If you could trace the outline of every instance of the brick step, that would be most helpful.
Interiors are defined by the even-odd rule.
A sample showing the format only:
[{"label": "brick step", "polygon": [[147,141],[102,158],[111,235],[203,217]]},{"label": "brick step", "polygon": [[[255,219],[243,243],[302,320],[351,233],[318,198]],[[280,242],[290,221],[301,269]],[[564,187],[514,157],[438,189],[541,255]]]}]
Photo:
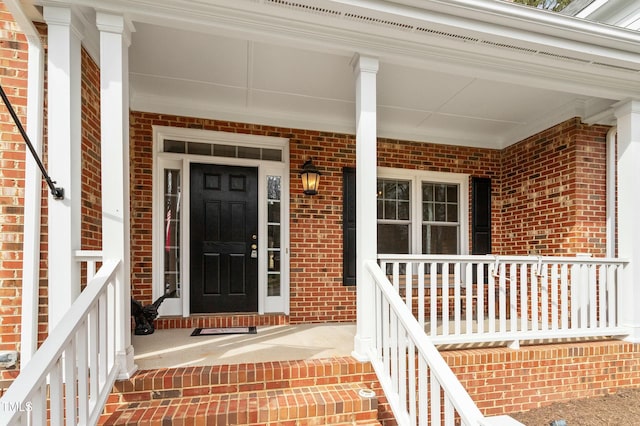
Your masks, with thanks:
[{"label": "brick step", "polygon": [[107,405],[107,410],[123,403],[159,399],[189,397],[222,393],[253,391],[358,382],[371,386],[378,381],[370,363],[360,362],[351,357],[335,357],[335,358],[288,361],[268,362],[228,365],[190,367],[138,371],[131,379],[116,382]]},{"label": "brick step", "polygon": [[194,423],[196,419],[203,424],[230,425],[339,425],[377,425],[378,407],[377,397],[362,396],[360,390],[367,387],[360,383],[341,383],[315,386],[225,393],[176,398],[167,398],[127,403],[117,409],[103,424],[108,425],[160,425],[164,426],[190,424]]}]

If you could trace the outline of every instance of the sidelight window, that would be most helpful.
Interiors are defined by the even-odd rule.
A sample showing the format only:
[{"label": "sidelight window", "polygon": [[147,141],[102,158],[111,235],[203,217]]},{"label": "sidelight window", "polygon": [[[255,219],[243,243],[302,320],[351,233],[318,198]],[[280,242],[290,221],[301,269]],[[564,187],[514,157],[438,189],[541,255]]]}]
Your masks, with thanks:
[{"label": "sidelight window", "polygon": [[282,178],[279,176],[267,176],[267,236],[268,240],[267,249],[267,296],[281,296],[281,251],[282,247],[281,228],[281,208]]},{"label": "sidelight window", "polygon": [[164,169],[164,256],[164,294],[176,298],[180,298],[180,235],[181,173],[180,169]]}]

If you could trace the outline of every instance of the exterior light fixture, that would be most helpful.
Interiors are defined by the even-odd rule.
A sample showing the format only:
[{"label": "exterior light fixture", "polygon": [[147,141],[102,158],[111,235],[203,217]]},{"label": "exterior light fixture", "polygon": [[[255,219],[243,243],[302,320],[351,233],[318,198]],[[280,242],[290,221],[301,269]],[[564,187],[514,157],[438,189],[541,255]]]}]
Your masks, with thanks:
[{"label": "exterior light fixture", "polygon": [[300,176],[302,181],[303,189],[303,193],[307,195],[316,195],[318,191],[319,184],[321,172],[314,166],[311,158],[303,164]]}]

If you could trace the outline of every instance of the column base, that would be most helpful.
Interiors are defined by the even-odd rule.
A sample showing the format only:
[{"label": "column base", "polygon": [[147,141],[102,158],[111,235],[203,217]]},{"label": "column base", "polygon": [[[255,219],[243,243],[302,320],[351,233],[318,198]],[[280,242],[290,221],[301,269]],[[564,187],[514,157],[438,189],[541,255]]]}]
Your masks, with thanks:
[{"label": "column base", "polygon": [[129,380],[138,369],[138,366],[134,362],[134,350],[133,346],[129,346],[125,352],[120,351],[116,353],[116,360],[120,366],[120,372],[118,373],[117,380]]},{"label": "column base", "polygon": [[354,339],[354,349],[351,355],[356,359],[361,362],[365,362],[370,361],[369,351],[372,345],[372,340],[369,338],[361,338],[357,333]]}]

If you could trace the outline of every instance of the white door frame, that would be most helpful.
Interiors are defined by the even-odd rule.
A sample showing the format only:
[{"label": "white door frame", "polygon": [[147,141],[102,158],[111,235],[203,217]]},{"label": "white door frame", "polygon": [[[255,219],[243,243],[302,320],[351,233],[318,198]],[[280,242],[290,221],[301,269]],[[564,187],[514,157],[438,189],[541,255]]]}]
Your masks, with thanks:
[{"label": "white door frame", "polygon": [[[165,299],[159,310],[160,316],[179,316],[188,317],[190,313],[190,298],[189,277],[189,225],[190,201],[189,193],[190,181],[189,171],[191,163],[214,164],[234,166],[254,167],[258,168],[258,245],[258,314],[280,312],[289,314],[289,158],[289,140],[285,138],[241,134],[195,129],[178,128],[163,126],[153,126],[153,205],[152,258],[153,270],[152,291],[154,300],[164,294],[164,204],[163,186],[164,168],[181,169],[181,183],[180,260],[181,269],[180,273],[181,291],[179,298]],[[267,296],[267,176],[281,176],[281,291],[279,296]],[[217,144],[240,147],[264,148],[281,151],[281,161],[270,161],[258,159],[226,157],[180,153],[164,152],[164,140],[184,141],[208,144]]]}]

